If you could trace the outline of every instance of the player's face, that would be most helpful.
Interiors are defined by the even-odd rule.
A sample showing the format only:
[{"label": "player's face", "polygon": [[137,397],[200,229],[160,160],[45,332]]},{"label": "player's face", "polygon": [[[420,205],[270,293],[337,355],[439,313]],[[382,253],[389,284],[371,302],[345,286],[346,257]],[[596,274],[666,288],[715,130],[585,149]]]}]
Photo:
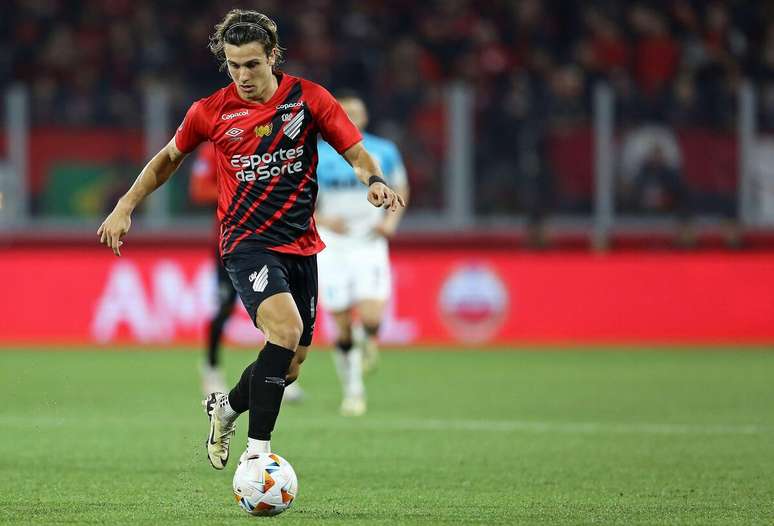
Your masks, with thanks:
[{"label": "player's face", "polygon": [[276,60],[276,50],[274,49],[267,55],[262,44],[255,42],[238,46],[226,43],[224,49],[228,70],[231,77],[236,85],[240,96],[247,100],[260,100],[265,91],[266,87],[270,85],[272,77],[272,68]]},{"label": "player's face", "polygon": [[360,99],[354,98],[349,98],[341,100],[342,109],[343,108],[353,123],[360,129],[365,128],[368,120],[368,115],[364,103]]}]

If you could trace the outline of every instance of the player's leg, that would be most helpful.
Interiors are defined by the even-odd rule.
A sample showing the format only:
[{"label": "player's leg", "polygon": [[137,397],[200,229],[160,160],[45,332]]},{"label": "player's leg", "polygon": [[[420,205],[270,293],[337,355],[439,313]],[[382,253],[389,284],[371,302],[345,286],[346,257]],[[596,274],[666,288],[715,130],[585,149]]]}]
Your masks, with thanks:
[{"label": "player's leg", "polygon": [[297,349],[286,376],[286,389],[292,385],[296,385],[296,381],[299,379],[301,364],[303,364],[306,359],[310,346],[305,346],[299,345]]},{"label": "player's leg", "polygon": [[[274,280],[277,285],[288,291],[275,294],[261,302],[257,309],[256,323],[266,335],[267,343],[253,366],[250,380],[249,403],[248,455],[270,451],[270,439],[280,408],[286,381],[296,381],[312,339],[316,317],[317,303],[317,265],[315,256],[274,256],[281,264],[282,280]],[[300,346],[301,354],[295,355]]]},{"label": "player's leg", "polygon": [[209,325],[205,361],[202,367],[202,387],[205,395],[214,392],[225,392],[227,389],[223,372],[220,366],[220,354],[222,335],[225,325],[233,311],[236,293],[227,272],[218,255],[216,255],[217,289],[217,298],[218,304],[216,312]]},{"label": "player's leg", "polygon": [[364,359],[364,370],[369,372],[375,369],[378,363],[379,352],[378,337],[386,302],[380,299],[363,299],[358,304],[358,310],[363,331],[363,339],[362,344]]},{"label": "player's leg", "polygon": [[257,313],[256,320],[266,336],[267,342],[260,354],[253,367],[250,385],[249,405],[248,454],[270,451],[270,440],[281,405],[287,376],[297,348],[303,332],[303,322],[293,297],[288,291],[270,297],[260,304]]},{"label": "player's leg", "polygon": [[210,461],[215,469],[223,469],[228,458],[230,439],[234,432],[236,416],[249,411],[248,450],[251,454],[270,450],[270,438],[278,413],[289,367],[303,330],[302,321],[290,290],[287,258],[265,251],[230,256],[225,263],[232,282],[256,326],[263,331],[267,342],[255,361],[245,369],[236,385],[227,395],[210,396],[206,403],[210,420],[210,437],[207,448]]},{"label": "player's leg", "polygon": [[312,341],[316,319],[318,295],[318,279],[317,256],[309,257],[295,257],[289,262],[291,291],[302,320],[303,328],[298,347],[286,379],[286,388],[283,401],[293,403],[300,402],[305,395],[297,380],[301,365],[305,360]]},{"label": "player's leg", "polygon": [[341,411],[345,414],[361,414],[365,409],[365,391],[362,379],[362,365],[361,352],[354,344],[352,328],[352,314],[353,290],[355,271],[350,256],[351,251],[339,246],[329,248],[318,256],[322,286],[320,290],[322,302],[331,313],[337,328],[337,333],[333,358],[342,389],[342,398]]},{"label": "player's leg", "polygon": [[348,308],[331,313],[337,325],[337,336],[334,353],[334,359],[338,375],[342,385],[342,392],[343,396],[340,411],[344,416],[360,416],[366,412],[366,393],[363,379],[362,358],[362,351],[360,347],[354,344],[353,335],[353,326],[352,309]]},{"label": "player's leg", "polygon": [[374,244],[359,253],[360,263],[355,283],[354,295],[362,328],[363,337],[359,344],[363,350],[363,368],[365,372],[370,372],[376,368],[378,361],[378,336],[385,308],[392,286],[391,273],[386,242],[379,242]]}]

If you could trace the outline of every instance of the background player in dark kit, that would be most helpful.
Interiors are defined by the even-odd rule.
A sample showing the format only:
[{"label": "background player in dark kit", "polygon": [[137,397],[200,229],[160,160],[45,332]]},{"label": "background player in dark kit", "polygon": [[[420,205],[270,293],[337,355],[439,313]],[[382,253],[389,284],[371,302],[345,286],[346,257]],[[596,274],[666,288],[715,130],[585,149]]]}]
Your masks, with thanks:
[{"label": "background player in dark kit", "polygon": [[[216,246],[215,260],[216,276],[216,309],[212,318],[208,323],[207,330],[204,361],[201,366],[202,389],[205,396],[213,392],[223,392],[227,390],[224,371],[221,366],[221,352],[224,328],[232,313],[237,293],[219,254],[219,246]],[[217,174],[217,161],[215,149],[211,142],[207,142],[198,148],[191,174],[189,189],[190,198],[194,203],[202,205],[216,205],[218,201]],[[283,402],[300,402],[304,394],[297,381],[285,387]],[[220,232],[219,225],[216,220],[216,232]]]},{"label": "background player in dark kit", "polygon": [[147,195],[166,182],[188,153],[207,139],[215,145],[218,163],[218,219],[221,226],[220,247],[226,268],[253,321],[266,334],[267,343],[255,362],[247,367],[231,393],[214,393],[205,401],[211,426],[207,447],[209,460],[216,469],[224,469],[238,414],[249,410],[248,455],[271,451],[270,440],[286,383],[296,380],[310,344],[316,310],[316,255],[323,247],[312,218],[317,192],[316,173],[318,133],[352,164],[356,175],[368,188],[366,196],[372,205],[397,210],[404,200],[384,183],[379,166],[362,145],[362,136],[330,93],[317,84],[283,73],[275,68],[282,57],[274,21],[255,11],[231,10],[215,28],[209,48],[227,69],[234,82],[192,105],[174,137],[147,165],[98,230],[100,241],[110,247],[117,256],[131,224],[131,213]]}]

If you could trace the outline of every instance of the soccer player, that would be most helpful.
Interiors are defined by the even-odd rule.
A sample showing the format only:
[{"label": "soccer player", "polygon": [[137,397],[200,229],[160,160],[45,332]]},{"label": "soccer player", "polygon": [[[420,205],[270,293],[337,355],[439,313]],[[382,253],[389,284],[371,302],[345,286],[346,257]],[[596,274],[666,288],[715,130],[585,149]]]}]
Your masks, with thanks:
[{"label": "soccer player", "polygon": [[[233,310],[236,292],[216,248],[215,258],[217,282],[216,288],[217,294],[217,309],[208,326],[207,346],[205,353],[205,360],[202,366],[202,387],[205,395],[214,392],[223,392],[227,391],[224,373],[220,366],[220,349],[223,329]],[[217,159],[215,149],[212,143],[208,142],[199,147],[191,174],[189,192],[192,201],[197,204],[204,205],[216,205],[218,200],[218,194],[216,170]]]},{"label": "soccer player", "polygon": [[[395,233],[405,208],[387,214],[363,201],[356,199],[360,184],[352,169],[329,144],[320,141],[318,172],[320,194],[315,218],[327,248],[319,257],[322,304],[332,312],[338,331],[334,356],[343,394],[340,410],[343,415],[360,416],[367,410],[362,370],[374,367],[378,351],[378,333],[385,305],[391,291],[391,280],[387,240]],[[404,165],[394,142],[363,132],[363,144],[376,158],[385,174],[388,184],[407,200],[409,192]],[[354,93],[340,92],[336,97],[351,120],[362,131],[367,126],[368,116],[364,101]],[[353,333],[353,311],[357,311],[364,334],[362,341],[356,342]]]},{"label": "soccer player", "polygon": [[[208,326],[207,346],[205,352],[205,360],[202,366],[202,386],[205,396],[213,392],[223,392],[227,391],[224,373],[220,365],[220,352],[222,336],[225,325],[232,313],[237,293],[233,286],[216,247],[215,256],[217,283],[217,311]],[[217,160],[215,148],[211,142],[206,142],[199,147],[191,174],[189,192],[193,202],[202,205],[217,205],[218,199],[217,176]],[[303,392],[296,381],[286,387],[282,401],[297,402],[303,398]]]},{"label": "soccer player", "polygon": [[249,411],[247,457],[271,451],[270,437],[276,422],[285,386],[295,381],[311,343],[317,304],[317,275],[316,254],[324,247],[312,218],[317,194],[317,137],[318,133],[346,159],[367,189],[365,196],[372,205],[394,211],[405,205],[402,198],[385,183],[378,164],[363,145],[362,136],[336,100],[322,86],[277,70],[282,54],[275,22],[257,11],[233,9],[216,25],[209,47],[234,82],[192,105],[172,140],[152,158],[97,231],[98,237],[118,256],[131,222],[131,213],[147,195],[166,182],[185,157],[199,144],[208,140],[214,143],[217,160],[220,253],[231,280],[254,323],[266,335],[266,344],[229,393],[212,393],[205,401],[210,430],[207,445],[208,458],[215,469],[225,468],[237,416]]}]

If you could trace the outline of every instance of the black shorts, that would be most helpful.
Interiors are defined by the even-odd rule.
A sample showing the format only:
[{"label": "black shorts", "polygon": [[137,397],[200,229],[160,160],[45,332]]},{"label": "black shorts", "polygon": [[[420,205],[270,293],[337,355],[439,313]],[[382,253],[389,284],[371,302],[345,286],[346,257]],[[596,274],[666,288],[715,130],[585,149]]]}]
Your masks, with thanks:
[{"label": "black shorts", "polygon": [[254,324],[258,307],[265,299],[277,293],[288,292],[292,295],[303,323],[303,328],[299,346],[310,346],[316,318],[318,284],[316,255],[302,256],[279,253],[263,248],[244,247],[227,255],[224,264],[232,282]]}]

